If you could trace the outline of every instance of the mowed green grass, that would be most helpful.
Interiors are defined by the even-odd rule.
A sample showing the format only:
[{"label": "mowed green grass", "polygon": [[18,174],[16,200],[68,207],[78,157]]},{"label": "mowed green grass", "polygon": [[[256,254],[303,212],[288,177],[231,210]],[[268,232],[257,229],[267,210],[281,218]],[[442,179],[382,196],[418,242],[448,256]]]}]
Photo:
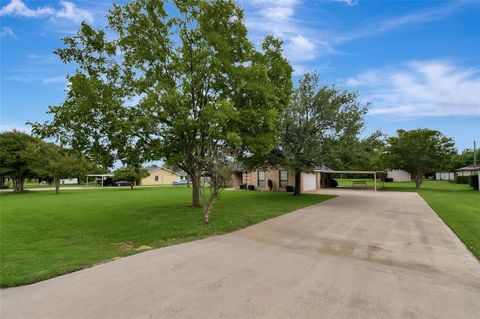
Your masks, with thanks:
[{"label": "mowed green grass", "polygon": [[[450,183],[446,181],[433,181],[425,180],[419,190],[415,189],[415,182],[402,182],[384,183],[383,191],[405,191],[418,192],[430,206],[457,235],[474,254],[480,259],[480,192],[472,189],[469,185]],[[366,180],[368,186],[373,186],[373,179],[336,179],[341,186],[351,186],[353,180]]]},{"label": "mowed green grass", "polygon": [[[480,192],[474,190],[468,185],[450,183],[446,181],[424,181],[418,192],[430,206],[457,235],[474,254],[480,259]],[[392,191],[417,191],[413,182],[400,182],[396,183],[385,183],[385,190]]]},{"label": "mowed green grass", "polygon": [[211,219],[210,225],[203,225],[202,220],[202,210],[190,208],[191,192],[188,188],[160,187],[158,188],[138,188],[132,191],[127,188],[118,188],[90,190],[64,190],[58,195],[50,191],[31,192],[22,194],[4,193],[0,194],[0,286],[4,287],[28,284],[87,267],[119,257],[137,253],[135,249],[143,245],[156,248],[232,231],[304,207],[326,200],[333,196],[306,194],[296,198],[289,193],[238,191],[223,191]]}]

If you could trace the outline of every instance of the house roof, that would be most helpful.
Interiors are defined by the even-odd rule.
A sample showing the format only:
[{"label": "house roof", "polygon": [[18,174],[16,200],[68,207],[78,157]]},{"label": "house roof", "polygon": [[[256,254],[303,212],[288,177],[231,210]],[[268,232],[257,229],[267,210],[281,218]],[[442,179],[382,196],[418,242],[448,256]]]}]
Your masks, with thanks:
[{"label": "house roof", "polygon": [[473,164],[457,169],[456,171],[469,171],[480,170],[480,164],[477,164],[476,167],[476,169]]},{"label": "house roof", "polygon": [[180,170],[176,172],[179,176],[187,177],[186,176],[188,175],[185,171],[181,170]]},{"label": "house roof", "polygon": [[150,173],[160,170],[164,170],[171,173],[176,175],[181,176],[180,174],[167,168],[163,167],[146,167],[148,168],[144,168]]}]

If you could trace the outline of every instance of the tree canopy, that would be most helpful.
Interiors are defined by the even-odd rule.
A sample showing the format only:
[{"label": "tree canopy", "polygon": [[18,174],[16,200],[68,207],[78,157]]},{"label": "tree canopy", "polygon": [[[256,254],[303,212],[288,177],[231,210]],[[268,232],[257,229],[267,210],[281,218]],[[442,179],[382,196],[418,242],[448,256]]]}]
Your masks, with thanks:
[{"label": "tree canopy", "polygon": [[289,107],[286,108],[280,123],[281,131],[281,136],[276,164],[289,169],[295,173],[295,195],[299,195],[301,186],[300,180],[302,172],[313,172],[315,168],[325,164],[331,156],[339,142],[347,136],[356,136],[364,126],[363,117],[367,108],[359,103],[357,94],[340,90],[333,86],[319,86],[318,75],[314,73],[306,73],[300,81],[298,88],[294,90]]},{"label": "tree canopy", "polygon": [[388,138],[385,157],[388,168],[393,169],[401,169],[410,173],[416,184],[417,190],[421,185],[423,176],[429,172],[434,172],[442,170],[449,165],[456,151],[454,143],[452,139],[445,136],[439,131],[427,129],[417,129],[409,131],[397,130],[397,136]]},{"label": "tree canopy", "polygon": [[114,173],[114,178],[118,180],[126,180],[130,182],[130,186],[132,190],[134,189],[134,185],[143,178],[144,178],[150,175],[149,174],[147,170],[140,167],[129,166],[125,166],[125,167],[118,168]]},{"label": "tree canopy", "polygon": [[59,193],[60,185],[60,180],[64,178],[77,178],[81,176],[85,176],[89,171],[94,170],[94,165],[85,158],[81,156],[52,143],[48,143],[40,140],[27,146],[26,152],[28,157],[31,159],[31,167],[34,172],[36,177],[51,178],[54,183],[56,193]]},{"label": "tree canopy", "polygon": [[77,34],[64,39],[65,47],[55,51],[63,62],[76,64],[77,70],[69,79],[70,84],[66,99],[61,105],[49,107],[54,120],[41,124],[33,122],[33,131],[42,136],[54,137],[62,143],[87,154],[98,163],[111,167],[116,160],[127,166],[137,166],[146,161],[164,159],[167,164],[183,169],[190,176],[193,192],[192,205],[199,208],[200,175],[212,164],[206,161],[212,152],[218,154],[217,146],[223,150],[219,153],[244,159],[264,156],[278,143],[278,116],[288,102],[291,89],[291,67],[282,54],[282,42],[271,36],[266,37],[258,51],[249,40],[242,10],[233,1],[179,0],[168,2],[170,15],[166,12],[164,0],[135,0],[123,6],[115,5],[108,15],[107,29],[95,29],[84,22]]},{"label": "tree canopy", "polygon": [[14,192],[19,192],[24,190],[24,183],[26,178],[34,178],[36,173],[33,168],[34,160],[27,152],[27,148],[33,143],[38,143],[40,140],[25,133],[14,130],[0,133],[0,177],[3,178],[8,177],[12,179],[14,188]]},{"label": "tree canopy", "polygon": [[24,183],[26,178],[44,178],[53,179],[58,194],[60,183],[60,179],[84,176],[87,172],[95,168],[93,164],[83,157],[59,146],[52,143],[48,143],[24,133],[17,131],[6,132],[0,133],[0,174],[2,179],[7,177],[12,179],[15,192],[19,192],[24,190]]}]

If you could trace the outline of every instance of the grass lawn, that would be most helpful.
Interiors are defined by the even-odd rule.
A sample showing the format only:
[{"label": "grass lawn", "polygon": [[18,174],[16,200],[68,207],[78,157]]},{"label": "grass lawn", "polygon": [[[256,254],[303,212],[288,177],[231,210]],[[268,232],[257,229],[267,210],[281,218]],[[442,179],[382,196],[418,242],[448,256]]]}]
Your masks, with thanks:
[{"label": "grass lawn", "polygon": [[[53,184],[45,184],[39,183],[25,182],[24,187],[24,189],[48,188],[53,188],[56,186]],[[85,183],[80,183],[82,184],[62,184],[60,185],[60,189],[72,187],[85,187]],[[88,186],[89,187],[99,187],[101,186],[94,182],[90,182]],[[8,184],[7,182],[8,189],[12,189],[13,187],[12,183],[10,181]]]},{"label": "grass lawn", "polygon": [[202,223],[202,210],[189,207],[191,195],[190,189],[174,187],[163,187],[159,188],[138,188],[132,191],[127,188],[115,188],[98,190],[63,190],[58,196],[53,192],[29,192],[22,194],[4,193],[0,194],[0,287],[21,285],[35,282],[80,269],[118,257],[138,253],[135,249],[143,245],[156,248],[232,231],[307,206],[326,200],[333,196],[306,194],[296,198],[287,193],[236,191],[227,191],[223,192],[208,226]]},{"label": "grass lawn", "polygon": [[[446,181],[424,181],[418,192],[432,208],[457,235],[474,254],[480,259],[480,192],[472,189],[469,185],[449,183]],[[392,191],[417,191],[413,182],[400,182],[396,183],[385,183],[385,190]]]}]

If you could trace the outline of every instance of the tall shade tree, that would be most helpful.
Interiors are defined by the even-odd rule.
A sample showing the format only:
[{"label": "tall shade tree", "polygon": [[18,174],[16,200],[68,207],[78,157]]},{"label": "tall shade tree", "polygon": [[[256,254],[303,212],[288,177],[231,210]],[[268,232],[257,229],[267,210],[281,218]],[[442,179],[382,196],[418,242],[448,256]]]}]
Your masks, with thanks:
[{"label": "tall shade tree", "polygon": [[49,107],[54,120],[43,124],[33,123],[33,131],[43,136],[55,137],[63,143],[87,153],[103,165],[111,166],[116,159],[129,166],[138,165],[147,160],[164,159],[167,164],[183,169],[189,175],[192,185],[192,205],[200,208],[200,176],[212,165],[208,161],[211,145],[228,146],[229,155],[246,159],[263,156],[278,143],[278,129],[276,125],[279,115],[289,99],[291,88],[291,67],[282,54],[281,42],[271,36],[267,36],[258,51],[248,39],[243,12],[233,1],[179,0],[168,2],[168,8],[172,15],[166,13],[164,0],[135,0],[123,6],[115,5],[108,15],[107,30],[96,30],[84,22],[78,34],[64,39],[66,47],[56,51],[63,62],[77,64],[77,72],[69,77],[70,87],[63,105]]},{"label": "tall shade tree", "polygon": [[20,192],[24,190],[25,178],[33,178],[36,174],[33,168],[35,161],[29,154],[27,150],[30,144],[40,144],[40,140],[25,133],[14,130],[15,131],[4,132],[0,133],[0,177],[3,179],[7,177],[13,181],[13,192]]},{"label": "tall shade tree", "polygon": [[480,149],[477,149],[475,155],[473,149],[465,149],[460,153],[456,154],[451,162],[451,166],[450,164],[447,168],[448,171],[454,171],[459,168],[466,166],[471,165],[474,163],[474,159],[475,157],[477,161],[477,165],[480,166],[478,163],[480,163]]},{"label": "tall shade tree", "polygon": [[366,112],[366,108],[360,104],[357,94],[346,91],[341,91],[333,86],[319,86],[317,73],[306,73],[300,81],[298,87],[294,90],[290,105],[285,111],[281,124],[281,140],[279,149],[277,153],[279,159],[277,163],[295,173],[295,188],[294,195],[301,195],[301,172],[309,173],[319,166],[324,165],[334,150],[334,146],[344,136],[356,136],[364,126],[363,116]]},{"label": "tall shade tree", "polygon": [[402,130],[397,130],[397,136],[388,138],[387,140],[388,144],[386,148],[385,157],[388,167],[392,169],[401,169],[407,171],[411,175],[415,182],[417,190],[421,186],[423,177],[426,173],[439,171],[447,167],[456,151],[454,143],[452,139],[445,136],[439,131],[427,129],[416,129],[408,131]]},{"label": "tall shade tree", "polygon": [[39,176],[51,178],[53,180],[55,187],[55,191],[58,195],[60,188],[60,183],[62,178],[79,178],[86,175],[90,171],[94,169],[94,165],[82,156],[74,154],[68,150],[64,149],[59,146],[52,143],[48,143],[43,141],[37,141],[39,142],[29,144],[27,148],[27,157],[31,159],[31,167],[37,177]]},{"label": "tall shade tree", "polygon": [[141,180],[141,179],[149,176],[149,174],[147,170],[140,167],[129,166],[125,166],[115,170],[114,174],[114,178],[118,180],[126,180],[130,182],[130,187],[132,191],[137,183],[137,181]]},{"label": "tall shade tree", "polygon": [[386,141],[385,140],[386,136],[381,131],[376,131],[367,137],[361,138],[357,135],[345,135],[339,138],[334,144],[326,162],[330,168],[341,170],[384,170],[384,165],[382,162],[382,157],[384,150]]}]

